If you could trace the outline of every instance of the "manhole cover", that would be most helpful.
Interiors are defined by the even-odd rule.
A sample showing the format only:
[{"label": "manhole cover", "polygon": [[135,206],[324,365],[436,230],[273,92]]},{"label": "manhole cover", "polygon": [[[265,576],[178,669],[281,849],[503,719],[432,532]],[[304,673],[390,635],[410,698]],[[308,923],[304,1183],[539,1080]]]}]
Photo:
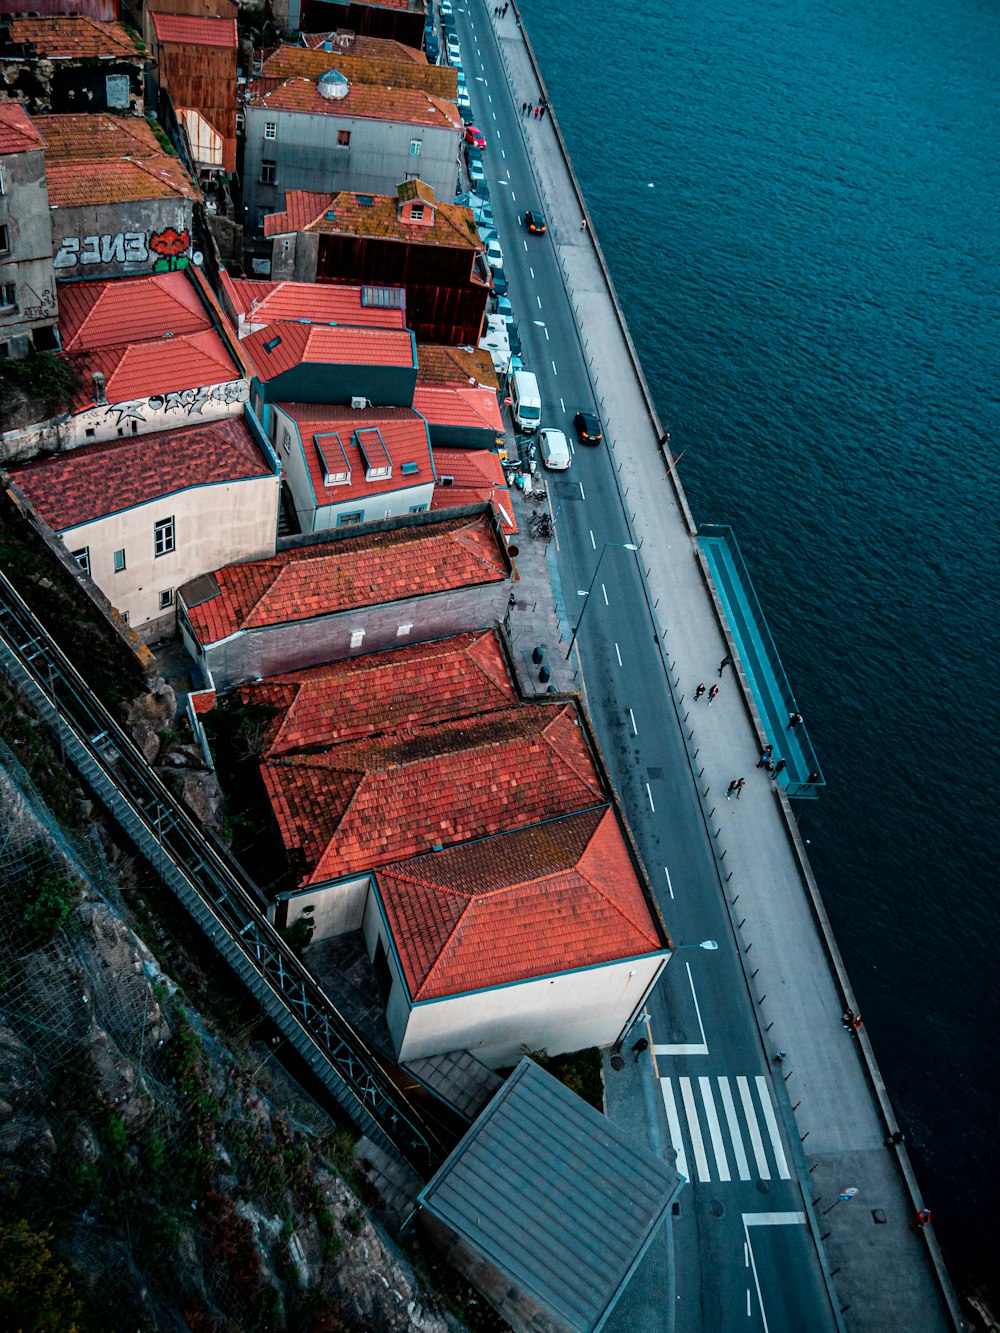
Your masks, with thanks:
[{"label": "manhole cover", "polygon": [[725,1210],[723,1204],[718,1200],[712,1200],[709,1205],[708,1208],[709,1213],[714,1217],[720,1217],[724,1215]]},{"label": "manhole cover", "polygon": [[771,1188],[769,1183],[763,1180],[757,1180],[756,1185],[757,1191],[763,1194],[769,1193]]}]

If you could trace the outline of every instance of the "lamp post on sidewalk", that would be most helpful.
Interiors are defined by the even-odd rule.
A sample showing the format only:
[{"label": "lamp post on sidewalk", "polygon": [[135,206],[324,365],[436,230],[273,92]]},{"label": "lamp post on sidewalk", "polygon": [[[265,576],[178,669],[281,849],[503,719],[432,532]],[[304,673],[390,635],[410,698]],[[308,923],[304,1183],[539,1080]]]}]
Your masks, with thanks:
[{"label": "lamp post on sidewalk", "polygon": [[671,952],[674,953],[685,950],[696,949],[703,949],[709,951],[713,951],[717,950],[719,946],[716,940],[708,939],[698,943],[684,944],[674,946]]},{"label": "lamp post on sidewalk", "polygon": [[612,547],[636,552],[639,546],[629,543],[606,542],[603,546],[592,578],[586,593],[579,590],[577,594],[585,597],[585,603],[572,633],[571,639],[566,654],[566,659],[569,659],[593,590],[596,583],[603,559],[608,549]]}]

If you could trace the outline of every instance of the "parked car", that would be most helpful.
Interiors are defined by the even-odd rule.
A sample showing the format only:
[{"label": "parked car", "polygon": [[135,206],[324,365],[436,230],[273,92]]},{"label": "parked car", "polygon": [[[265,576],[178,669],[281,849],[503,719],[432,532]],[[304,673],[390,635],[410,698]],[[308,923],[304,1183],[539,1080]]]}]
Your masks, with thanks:
[{"label": "parked car", "polygon": [[470,183],[477,188],[485,182],[485,173],[482,163],[480,159],[475,158],[468,164],[468,171]]},{"label": "parked car", "polygon": [[453,15],[453,6],[450,0],[440,0],[439,8],[439,12],[442,18]]},{"label": "parked car", "polygon": [[539,455],[545,467],[554,470],[565,470],[570,467],[571,456],[567,439],[562,430],[546,428],[541,431],[539,437]]},{"label": "parked car", "polygon": [[537,234],[544,234],[547,229],[546,221],[542,212],[536,208],[525,213],[525,226],[530,233]]},{"label": "parked car", "polygon": [[492,286],[494,294],[498,296],[506,295],[508,291],[508,283],[503,268],[492,268]]},{"label": "parked car", "polygon": [[494,236],[485,241],[486,256],[487,261],[491,268],[495,269],[502,268],[503,262],[503,253],[498,239]]},{"label": "parked car", "polygon": [[461,51],[459,42],[457,37],[449,32],[446,45],[448,61],[451,66],[459,66],[461,62]]},{"label": "parked car", "polygon": [[467,90],[463,87],[459,87],[456,96],[456,105],[460,111],[471,112],[471,102]]},{"label": "parked car", "polygon": [[508,322],[507,327],[508,343],[511,353],[519,355],[522,351],[522,346],[517,327],[513,322]]},{"label": "parked car", "polygon": [[574,427],[580,444],[596,445],[600,443],[603,437],[603,432],[600,420],[594,413],[579,410],[574,417]]},{"label": "parked car", "polygon": [[465,133],[465,138],[466,142],[481,150],[485,150],[487,145],[484,134],[474,125],[466,126]]},{"label": "parked car", "polygon": [[513,319],[513,311],[511,302],[507,296],[501,296],[496,299],[496,306],[495,313],[502,315],[509,324]]}]

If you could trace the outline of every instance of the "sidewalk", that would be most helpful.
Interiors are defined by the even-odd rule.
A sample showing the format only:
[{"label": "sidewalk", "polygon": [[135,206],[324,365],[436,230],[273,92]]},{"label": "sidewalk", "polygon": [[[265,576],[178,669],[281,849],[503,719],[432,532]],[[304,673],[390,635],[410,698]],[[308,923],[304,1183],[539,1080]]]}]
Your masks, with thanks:
[{"label": "sidewalk", "polygon": [[[648,604],[656,626],[691,754],[696,750],[707,833],[719,830],[718,854],[726,853],[726,890],[734,929],[744,951],[753,946],[753,977],[744,961],[762,1035],[768,1046],[790,1051],[787,1081],[776,1083],[792,1142],[801,1142],[797,1164],[817,1240],[821,1242],[845,1323],[850,1329],[948,1328],[957,1322],[957,1306],[931,1229],[913,1234],[907,1225],[922,1202],[904,1149],[882,1146],[895,1121],[865,1031],[852,1041],[839,1020],[846,1006],[856,1008],[790,808],[764,772],[754,768],[764,734],[742,672],[727,671],[715,708],[691,705],[690,691],[698,680],[715,678],[719,660],[732,649],[679,482],[659,448],[661,432],[607,279],[591,220],[580,230],[586,209],[571,172],[553,113],[527,126],[526,141],[578,328],[587,331],[585,353],[633,534],[643,545]],[[536,98],[543,83],[513,10],[497,31],[515,102]],[[739,804],[720,800],[732,775],[747,776],[747,788]],[[839,1193],[852,1185],[861,1191],[850,1205],[833,1206]]]}]

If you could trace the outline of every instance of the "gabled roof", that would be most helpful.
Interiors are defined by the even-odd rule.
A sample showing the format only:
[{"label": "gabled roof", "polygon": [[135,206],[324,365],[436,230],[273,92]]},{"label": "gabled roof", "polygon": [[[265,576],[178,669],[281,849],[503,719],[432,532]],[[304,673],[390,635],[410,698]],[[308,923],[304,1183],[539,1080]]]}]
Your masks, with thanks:
[{"label": "gabled roof", "polygon": [[301,364],[360,365],[416,368],[416,343],[407,329],[387,329],[295,321],[277,321],[243,339],[243,349],[252,361],[260,380],[272,379]]},{"label": "gabled roof", "polygon": [[150,126],[143,117],[116,117],[101,113],[78,115],[47,115],[34,118],[45,142],[49,200],[52,207],[69,207],[177,196],[197,199],[196,189],[180,162],[161,148]]},{"label": "gabled roof", "polygon": [[453,103],[422,91],[399,87],[363,84],[352,84],[344,98],[332,100],[321,95],[314,80],[294,76],[268,88],[268,80],[255,80],[249,88],[248,106],[270,110],[336,117],[369,119],[434,128],[448,128],[460,133],[462,126],[461,117]]},{"label": "gabled roof", "polygon": [[181,14],[153,13],[151,17],[156,41],[161,44],[179,44],[192,46],[237,48],[237,21],[233,18],[209,17],[195,17]]},{"label": "gabled roof", "polygon": [[242,370],[233,360],[224,342],[213,328],[195,333],[164,337],[65,354],[64,358],[78,372],[79,388],[74,400],[74,410],[81,411],[95,406],[92,374],[96,371],[105,375],[105,397],[111,405],[158,395],[165,395],[227,383],[241,378]]},{"label": "gabled roof", "polygon": [[10,469],[11,476],[38,512],[59,533],[81,525],[192,488],[271,475],[270,468],[241,416],[189,427],[91,445]]},{"label": "gabled roof", "polygon": [[[407,408],[377,408],[358,411],[324,404],[298,404],[278,403],[278,407],[297,424],[304,457],[318,505],[331,505],[434,483],[434,474],[431,450],[426,424],[422,417]],[[392,476],[366,479],[366,469],[357,446],[355,431],[377,428],[392,460]],[[336,435],[351,462],[351,479],[345,484],[325,485],[325,474],[317,446],[332,457],[333,450],[327,448],[323,437]],[[412,470],[402,471],[405,465],[413,465]]]},{"label": "gabled roof", "polygon": [[[399,200],[394,196],[368,195],[346,191],[324,196],[303,192],[290,191],[291,209],[265,218],[265,235],[276,236],[298,231],[371,237],[404,241],[412,245],[440,245],[478,250],[484,248],[473,221],[471,211],[463,206],[434,201],[434,221],[415,223],[402,221],[399,215]],[[292,198],[297,195],[307,195],[307,198]]]},{"label": "gabled roof", "polygon": [[231,277],[224,270],[219,273],[223,289],[237,315],[245,317],[239,320],[241,335],[275,321],[306,319],[313,321],[388,329],[406,328],[405,289],[398,288],[401,305],[385,307],[364,303],[363,287],[328,283],[276,282]]},{"label": "gabled roof", "polygon": [[352,33],[339,33],[335,30],[330,32],[302,34],[302,40],[309,49],[316,50],[328,44],[334,49],[326,54],[331,55],[333,51],[380,60],[407,61],[423,64],[428,62],[424,52],[393,39]]},{"label": "gabled roof", "polygon": [[45,145],[41,135],[31,118],[19,102],[8,100],[0,100],[0,154],[12,154],[43,149]]},{"label": "gabled roof", "polygon": [[263,79],[307,78],[315,82],[332,68],[346,77],[351,85],[370,85],[384,89],[405,88],[424,92],[453,103],[457,92],[457,72],[453,67],[432,65],[405,57],[401,59],[392,54],[378,54],[336,50],[308,49],[301,46],[282,45],[264,60],[262,71]]},{"label": "gabled roof", "polygon": [[448,447],[439,449],[435,456],[438,477],[430,507],[432,511],[443,511],[473,503],[491,503],[505,536],[516,534],[518,529],[510,494],[499,457],[487,449],[466,449]]},{"label": "gabled roof", "polygon": [[519,982],[660,951],[663,946],[613,810],[605,806],[381,867],[375,878],[411,1000],[415,1003]]},{"label": "gabled roof", "polygon": [[448,385],[466,385],[471,380],[495,390],[499,388],[499,383],[490,353],[486,349],[422,343],[418,347],[419,383],[425,386]]},{"label": "gabled roof", "polygon": [[[103,22],[81,15],[55,15],[44,17],[15,17],[10,20],[10,41],[14,44],[30,43],[34,49],[34,59],[112,59],[136,62],[141,65],[145,58],[131,39],[124,25],[116,22]],[[10,51],[4,51],[4,59],[11,59]]]},{"label": "gabled roof", "polygon": [[452,426],[503,433],[503,426],[496,391],[491,387],[468,386],[426,386],[418,382],[414,391],[413,408],[425,417],[431,425]]},{"label": "gabled roof", "polygon": [[59,287],[61,345],[66,352],[98,348],[135,341],[199,332],[212,327],[212,322],[194,286],[183,271],[101,281],[67,282]]},{"label": "gabled roof", "polygon": [[397,187],[396,193],[398,202],[403,203],[418,200],[436,207],[436,198],[433,188],[418,178],[413,178],[400,183]]},{"label": "gabled roof", "polygon": [[292,623],[346,611],[502,581],[509,574],[504,557],[485,515],[362,535],[283,553],[269,559],[226,566],[210,575],[217,595],[193,605],[185,594],[189,620],[201,644],[215,643],[238,631]]}]

